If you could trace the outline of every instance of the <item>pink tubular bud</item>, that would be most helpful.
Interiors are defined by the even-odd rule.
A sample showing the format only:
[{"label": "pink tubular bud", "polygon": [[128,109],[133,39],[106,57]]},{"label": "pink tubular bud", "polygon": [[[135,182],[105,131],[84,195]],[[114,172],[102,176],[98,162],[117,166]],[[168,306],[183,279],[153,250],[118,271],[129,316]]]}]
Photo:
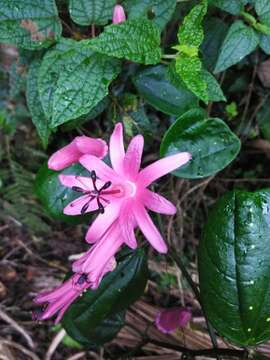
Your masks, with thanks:
[{"label": "pink tubular bud", "polygon": [[80,157],[85,154],[93,155],[99,158],[103,158],[106,154],[108,150],[106,143],[100,139],[96,139],[85,136],[78,136],[69,144],[65,146],[56,152],[49,158],[48,163],[48,167],[53,170],[58,171],[63,169],[79,161]]},{"label": "pink tubular bud", "polygon": [[115,5],[113,13],[113,18],[112,20],[113,24],[117,24],[125,21],[126,19],[126,17],[124,9],[121,5],[117,4],[119,5]]},{"label": "pink tubular bud", "polygon": [[175,331],[178,327],[185,327],[191,319],[192,315],[191,311],[187,308],[181,307],[177,307],[175,308],[169,309],[161,311],[157,316],[155,322],[156,325],[159,330],[164,333],[171,333]]}]

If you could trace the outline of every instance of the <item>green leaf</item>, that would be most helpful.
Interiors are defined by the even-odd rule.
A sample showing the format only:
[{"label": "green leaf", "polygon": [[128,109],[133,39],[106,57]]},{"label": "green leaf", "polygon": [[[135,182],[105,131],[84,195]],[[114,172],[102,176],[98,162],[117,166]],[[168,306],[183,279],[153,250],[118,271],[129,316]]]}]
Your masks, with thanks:
[{"label": "green leaf", "polygon": [[204,39],[200,48],[203,56],[203,64],[209,69],[213,72],[218,57],[219,51],[223,42],[225,37],[228,30],[228,25],[219,18],[210,18],[205,21],[204,26],[204,32],[205,34]]},{"label": "green leaf", "polygon": [[270,339],[270,277],[269,273],[270,253],[270,190],[266,189],[252,193],[244,191],[236,191],[228,193],[219,200],[210,214],[201,239],[199,249],[199,271],[201,298],[205,314],[220,335],[241,346],[255,345]]},{"label": "green leaf", "polygon": [[105,27],[104,31],[97,37],[88,41],[88,45],[95,51],[106,55],[124,59],[139,63],[148,64],[155,64],[159,62],[161,57],[160,40],[160,33],[157,26],[149,20],[143,18],[141,19],[136,19],[128,20],[119,24],[113,24]]},{"label": "green leaf", "polygon": [[270,55],[270,36],[268,35],[264,35],[263,33],[260,37],[260,42],[259,44],[261,49],[268,55]]},{"label": "green leaf", "polygon": [[256,116],[256,120],[259,126],[261,132],[264,138],[270,142],[270,98],[269,95],[261,108],[258,112]]},{"label": "green leaf", "polygon": [[128,19],[133,19],[141,17],[146,17],[151,16],[151,20],[158,26],[160,30],[164,30],[163,29],[171,18],[175,10],[176,4],[176,0],[165,0],[167,1],[161,0],[126,0],[123,4],[128,14]]},{"label": "green leaf", "polygon": [[232,24],[226,36],[222,45],[215,69],[215,73],[217,73],[225,70],[231,66],[239,62],[246,56],[255,50],[255,49],[259,43],[259,38],[256,32],[252,28],[245,25],[242,21],[238,20]]},{"label": "green leaf", "polygon": [[65,169],[59,172],[48,169],[46,162],[40,169],[36,177],[35,182],[35,190],[36,194],[44,207],[49,214],[56,219],[61,220],[72,223],[78,223],[83,222],[92,215],[87,214],[83,216],[68,216],[63,214],[63,210],[69,203],[81,195],[71,189],[62,185],[58,178],[59,174],[70,174],[80,176],[89,176],[89,172],[79,164],[76,164]]},{"label": "green leaf", "polygon": [[176,58],[175,67],[177,73],[181,78],[181,79],[190,91],[192,91],[195,95],[206,103],[209,101],[208,97],[207,84],[203,75],[202,70],[202,63],[198,57],[191,57],[185,54],[182,54]]},{"label": "green leaf", "polygon": [[256,12],[259,17],[260,21],[266,24],[266,25],[270,25],[270,4],[268,0],[256,0],[255,3],[255,8]]},{"label": "green leaf", "polygon": [[185,46],[198,49],[203,40],[204,36],[202,21],[207,11],[207,1],[202,0],[201,4],[195,6],[190,12],[184,19],[183,23],[180,27],[177,35],[180,46]]},{"label": "green leaf", "polygon": [[50,128],[54,128],[70,120],[76,119],[88,113],[95,108],[102,99],[106,97],[110,83],[118,74],[120,70],[120,66],[119,61],[100,54],[94,53],[88,46],[88,41],[82,41],[78,42],[69,40],[60,46],[46,54],[42,62],[39,74],[39,90],[44,110],[46,115],[49,120]]},{"label": "green leaf", "polygon": [[112,19],[113,13],[113,8],[117,0],[69,0],[69,9],[70,15],[73,21],[78,24],[86,26],[92,24],[101,25],[105,25],[108,21]]},{"label": "green leaf", "polygon": [[104,338],[100,340],[98,336],[102,335],[97,330],[102,324],[116,314],[126,309],[140,297],[144,291],[147,282],[148,276],[147,259],[143,249],[138,249],[120,260],[115,270],[104,277],[104,278],[96,291],[89,290],[74,303],[73,303],[65,314],[62,323],[68,334],[76,340],[80,342],[84,342],[100,344],[104,342]]},{"label": "green leaf", "polygon": [[65,71],[61,72],[60,76],[57,82],[57,88],[54,94],[53,103],[53,113],[50,125],[52,129],[68,121],[79,117],[91,111],[108,93],[108,88],[112,80],[117,76],[120,71],[119,61],[100,54],[93,53],[89,56],[85,57],[80,55],[79,58],[74,59],[73,63],[66,67]]},{"label": "green leaf", "polygon": [[219,84],[216,79],[211,73],[204,69],[202,72],[202,74],[203,78],[207,85],[207,89],[208,99],[211,101],[226,101],[226,97],[225,97],[223,92]]},{"label": "green leaf", "polygon": [[45,148],[47,147],[50,133],[49,125],[44,113],[41,103],[38,91],[38,72],[40,67],[41,61],[38,59],[32,62],[29,68],[27,78],[26,98],[28,107],[32,117],[33,124],[34,124],[41,139],[42,143]]},{"label": "green leaf", "polygon": [[215,118],[206,118],[203,110],[199,109],[189,111],[180,117],[171,126],[165,134],[162,141],[160,151],[162,156],[172,155],[179,152],[186,151],[190,152],[192,156],[192,160],[188,164],[173,172],[173,174],[180,177],[194,179],[206,177],[212,175],[225,168],[237,155],[240,150],[240,141],[237,137],[222,120]]},{"label": "green leaf", "polygon": [[60,19],[58,17],[57,9],[54,0],[26,0],[22,1],[14,0],[1,0],[0,19],[0,42],[11,43],[23,48],[34,50],[49,46],[60,38],[62,30]]},{"label": "green leaf", "polygon": [[244,2],[240,0],[208,0],[210,5],[213,5],[220,8],[221,9],[230,13],[233,15],[239,15],[244,6]]},{"label": "green leaf", "polygon": [[165,113],[173,115],[179,115],[192,108],[196,107],[197,103],[196,97],[189,91],[185,87],[180,85],[177,87],[172,84],[167,77],[167,67],[162,65],[158,65],[146,69],[140,72],[134,77],[133,81],[140,95],[150,104],[157,109]]}]

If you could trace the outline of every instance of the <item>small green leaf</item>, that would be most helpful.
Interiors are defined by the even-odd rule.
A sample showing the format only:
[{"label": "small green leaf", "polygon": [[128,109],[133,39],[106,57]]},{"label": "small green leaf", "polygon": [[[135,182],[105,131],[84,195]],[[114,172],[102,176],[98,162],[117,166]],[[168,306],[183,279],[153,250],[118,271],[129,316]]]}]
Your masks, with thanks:
[{"label": "small green leaf", "polygon": [[226,167],[237,155],[240,150],[240,141],[237,137],[222,120],[215,118],[206,118],[203,110],[199,109],[189,111],[180,117],[171,126],[165,134],[162,141],[160,151],[162,156],[172,155],[178,152],[187,151],[191,153],[192,159],[188,164],[173,172],[174,175],[181,177],[194,179],[206,177],[214,174]]},{"label": "small green leaf", "polygon": [[160,40],[160,32],[156,25],[149,20],[143,18],[141,19],[136,19],[128,20],[119,24],[113,24],[105,27],[104,31],[97,37],[88,41],[88,46],[95,51],[106,55],[122,59],[130,60],[138,63],[149,64],[155,64],[159,62],[161,57]]},{"label": "small green leaf", "polygon": [[1,0],[0,19],[0,42],[11,43],[26,49],[34,50],[49,46],[60,38],[62,30],[60,19],[58,17],[57,9],[54,0],[27,0],[23,1],[13,0]]},{"label": "small green leaf", "polygon": [[143,249],[139,249],[130,253],[119,261],[115,270],[104,277],[97,290],[89,290],[74,303],[73,303],[65,314],[62,322],[63,326],[69,335],[79,342],[101,344],[111,339],[99,339],[100,334],[97,330],[102,324],[116,314],[125,310],[142,295],[146,285],[148,277],[147,259]]},{"label": "small green leaf", "polygon": [[70,15],[73,21],[78,24],[85,26],[93,24],[99,25],[103,25],[107,24],[108,20],[111,20],[113,15],[113,8],[117,0],[69,0],[69,9]]},{"label": "small green leaf", "polygon": [[238,20],[232,24],[226,36],[222,45],[215,69],[215,73],[217,73],[225,70],[231,66],[239,62],[246,56],[255,50],[255,49],[259,43],[259,38],[256,32],[252,28],[245,25],[242,21]]},{"label": "small green leaf", "polygon": [[241,346],[257,345],[270,339],[270,277],[269,273],[270,253],[270,189],[255,192],[237,191],[229,192],[218,201],[208,218],[199,247],[199,273],[201,297],[205,314],[219,334],[225,337],[230,341]]},{"label": "small green leaf", "polygon": [[196,107],[197,103],[196,97],[189,91],[185,87],[180,85],[176,87],[170,82],[167,76],[167,67],[162,65],[157,65],[157,66],[148,68],[140,72],[134,77],[133,81],[140,95],[150,104],[157,109],[165,113],[173,115],[179,115],[192,108]]},{"label": "small green leaf", "polygon": [[163,29],[171,18],[175,10],[176,4],[176,0],[169,0],[163,1],[165,0],[127,0],[122,3],[127,11],[129,19],[133,19],[141,17],[146,17],[150,16],[152,21],[158,26],[160,30],[164,30]]},{"label": "small green leaf", "polygon": [[185,45],[191,47],[199,48],[199,47],[203,40],[204,36],[202,21],[207,11],[207,0],[202,0],[201,4],[195,6],[190,12],[184,19],[182,26],[180,26],[177,36],[178,36],[178,40],[180,45]]},{"label": "small green leaf", "polygon": [[268,0],[256,0],[255,3],[255,8],[256,12],[259,17],[260,21],[270,26],[270,4]]},{"label": "small green leaf", "polygon": [[202,74],[203,78],[207,85],[207,89],[208,99],[211,101],[226,101],[226,97],[225,97],[223,92],[219,84],[216,79],[211,73],[204,69],[203,68]]},{"label": "small green leaf", "polygon": [[77,193],[71,189],[62,185],[58,178],[59,174],[70,174],[80,176],[89,176],[89,172],[79,164],[76,164],[59,172],[48,169],[46,162],[40,169],[36,177],[35,184],[35,191],[42,204],[46,210],[50,215],[56,219],[61,220],[72,223],[78,223],[83,222],[92,215],[87,214],[84,216],[68,216],[63,213],[63,209],[72,201],[81,195]]},{"label": "small green leaf", "polygon": [[208,97],[207,84],[203,75],[202,70],[202,65],[201,60],[197,57],[189,57],[188,55],[182,54],[176,58],[175,67],[177,73],[181,78],[184,83],[190,91],[192,91],[195,95],[206,103],[209,101]]},{"label": "small green leaf", "polygon": [[26,98],[28,107],[32,117],[33,124],[34,124],[41,139],[42,143],[45,148],[47,147],[50,133],[49,125],[44,113],[41,103],[38,91],[38,72],[40,67],[41,61],[38,59],[32,62],[29,68],[27,78]]}]

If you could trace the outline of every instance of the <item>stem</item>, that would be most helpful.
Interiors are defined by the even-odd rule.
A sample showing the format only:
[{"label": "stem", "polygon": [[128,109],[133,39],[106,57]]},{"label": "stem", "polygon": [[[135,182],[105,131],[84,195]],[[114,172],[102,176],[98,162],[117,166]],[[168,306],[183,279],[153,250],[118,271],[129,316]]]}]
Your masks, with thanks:
[{"label": "stem", "polygon": [[163,54],[162,57],[164,59],[175,59],[176,57],[176,55],[172,54]]}]

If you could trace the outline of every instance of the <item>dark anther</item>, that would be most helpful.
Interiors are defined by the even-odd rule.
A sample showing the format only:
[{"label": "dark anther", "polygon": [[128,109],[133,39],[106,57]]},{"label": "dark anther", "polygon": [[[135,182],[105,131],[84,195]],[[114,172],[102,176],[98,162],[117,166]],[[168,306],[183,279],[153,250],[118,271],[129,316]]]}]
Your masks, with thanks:
[{"label": "dark anther", "polygon": [[81,214],[84,215],[87,210],[89,206],[91,201],[96,197],[92,196],[91,196],[90,200],[85,203],[81,209]]},{"label": "dark anther", "polygon": [[110,187],[112,183],[110,182],[112,181],[107,181],[99,190],[100,193],[101,191],[106,189]]},{"label": "dark anther", "polygon": [[86,273],[82,273],[78,279],[76,283],[76,285],[83,285],[86,281],[88,284],[88,274]]},{"label": "dark anther", "polygon": [[73,186],[72,189],[73,191],[80,192],[84,192],[84,189],[81,188],[76,186]]},{"label": "dark anther", "polygon": [[93,170],[90,175],[93,183],[94,190],[97,192],[99,192],[99,191],[96,186],[96,182],[97,178],[96,176],[96,172]]},{"label": "dark anther", "polygon": [[101,214],[103,214],[105,211],[104,207],[101,203],[99,197],[97,197],[97,199],[98,209]]}]

